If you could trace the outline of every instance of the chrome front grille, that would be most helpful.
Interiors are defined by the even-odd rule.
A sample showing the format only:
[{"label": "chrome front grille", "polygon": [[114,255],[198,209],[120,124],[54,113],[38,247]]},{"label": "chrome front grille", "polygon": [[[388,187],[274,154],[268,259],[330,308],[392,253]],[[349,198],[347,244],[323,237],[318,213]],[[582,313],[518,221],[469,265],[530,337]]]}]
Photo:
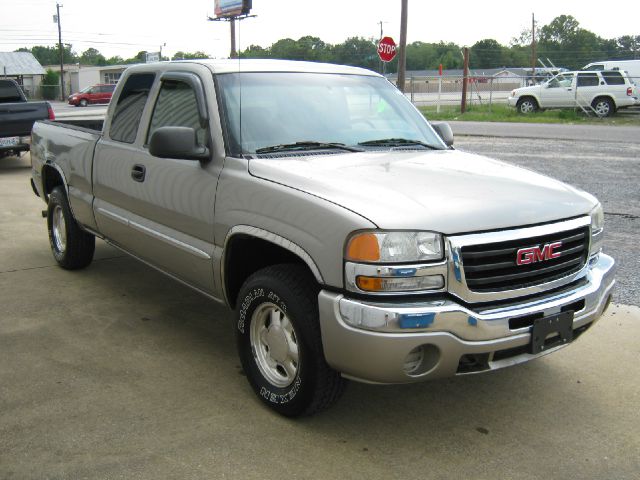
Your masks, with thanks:
[{"label": "chrome front grille", "polygon": [[[470,292],[499,292],[521,289],[549,283],[567,277],[580,271],[586,263],[588,257],[590,233],[589,226],[582,226],[569,230],[504,241],[463,246],[460,251],[466,285]],[[517,260],[519,250],[535,252],[529,254],[536,258],[531,263],[518,265]],[[542,258],[545,246],[556,244],[562,242],[553,252],[559,256],[553,258]]]}]

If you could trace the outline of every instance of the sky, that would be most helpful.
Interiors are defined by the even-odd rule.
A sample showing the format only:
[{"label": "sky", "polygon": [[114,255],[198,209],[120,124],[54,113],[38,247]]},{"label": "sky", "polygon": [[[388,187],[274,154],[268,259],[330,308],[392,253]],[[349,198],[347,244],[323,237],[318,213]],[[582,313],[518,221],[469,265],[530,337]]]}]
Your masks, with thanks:
[{"label": "sky", "polygon": [[[228,23],[206,21],[214,12],[214,0],[153,1],[137,0],[59,0],[63,43],[71,43],[78,54],[90,47],[96,48],[107,57],[118,55],[124,58],[134,57],[141,50],[158,51],[162,44],[163,55],[170,56],[177,51],[203,51],[213,57],[223,58],[229,55],[230,36]],[[524,29],[530,29],[532,12],[540,25],[545,25],[558,15],[565,14],[574,16],[582,27],[606,38],[640,34],[640,25],[636,15],[620,15],[620,8],[602,8],[598,2],[543,0],[528,2],[486,0],[480,2],[409,0],[407,42],[450,42],[467,47],[482,39],[493,38],[505,46]],[[325,0],[321,2],[298,2],[291,0],[253,0],[252,14],[258,15],[240,22],[238,45],[241,50],[252,44],[268,47],[277,40],[287,37],[297,39],[306,35],[316,36],[328,43],[340,43],[349,37],[379,38],[381,20],[384,33],[399,41],[401,0]],[[51,0],[0,0],[0,51],[11,51],[24,46],[57,44],[57,26],[53,21],[57,3]]]}]

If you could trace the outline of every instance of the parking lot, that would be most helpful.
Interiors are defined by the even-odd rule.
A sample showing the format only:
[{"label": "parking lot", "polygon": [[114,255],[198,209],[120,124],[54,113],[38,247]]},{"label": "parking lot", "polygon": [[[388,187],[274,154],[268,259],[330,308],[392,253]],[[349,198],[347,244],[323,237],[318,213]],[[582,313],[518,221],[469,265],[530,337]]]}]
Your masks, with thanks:
[{"label": "parking lot", "polygon": [[409,479],[415,478],[538,479],[562,478],[635,480],[640,470],[640,418],[637,405],[640,394],[640,292],[638,276],[640,245],[639,144],[632,142],[510,138],[489,136],[458,136],[457,147],[504,159],[560,178],[599,196],[606,210],[607,250],[619,263],[615,304],[594,328],[571,347],[531,363],[496,372],[408,386],[375,386],[352,383],[339,403],[329,411],[311,418],[287,420],[262,407],[244,378],[235,351],[230,312],[98,241],[95,262],[84,271],[70,272],[58,268],[50,254],[45,224],[39,212],[45,207],[29,188],[29,157],[0,160],[0,299],[0,479],[316,478]]}]

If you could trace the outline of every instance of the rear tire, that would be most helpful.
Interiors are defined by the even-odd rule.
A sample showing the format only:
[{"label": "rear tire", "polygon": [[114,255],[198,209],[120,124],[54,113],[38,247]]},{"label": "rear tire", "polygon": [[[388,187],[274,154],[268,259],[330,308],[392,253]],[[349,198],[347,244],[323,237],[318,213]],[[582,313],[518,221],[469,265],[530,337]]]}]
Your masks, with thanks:
[{"label": "rear tire", "polygon": [[316,413],[331,406],[342,394],[346,381],[326,363],[322,347],[318,308],[318,286],[305,268],[299,265],[276,265],[262,269],[250,276],[241,289],[238,298],[236,333],[238,351],[245,374],[255,393],[265,405],[285,416],[294,417]]},{"label": "rear tire", "polygon": [[537,102],[534,98],[530,97],[524,97],[519,99],[516,105],[518,112],[522,114],[528,114],[536,112],[540,108]]},{"label": "rear tire", "polygon": [[59,186],[54,188],[49,197],[48,203],[47,220],[48,231],[51,249],[55,259],[60,266],[69,270],[81,269],[89,265],[93,259],[95,248],[95,237],[91,234],[84,232],[74,219],[69,206],[67,196],[63,187]]},{"label": "rear tire", "polygon": [[601,118],[607,117],[611,115],[615,112],[615,106],[613,102],[610,98],[600,97],[595,99],[592,103],[592,107],[596,115]]}]

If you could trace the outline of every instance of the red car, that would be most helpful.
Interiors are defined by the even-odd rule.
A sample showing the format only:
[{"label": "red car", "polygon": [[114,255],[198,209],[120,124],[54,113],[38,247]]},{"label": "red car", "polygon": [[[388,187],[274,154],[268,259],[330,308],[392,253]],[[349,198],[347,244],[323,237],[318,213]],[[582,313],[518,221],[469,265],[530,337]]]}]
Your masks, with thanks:
[{"label": "red car", "polygon": [[86,107],[89,104],[98,104],[102,103],[104,104],[109,103],[116,85],[114,84],[98,84],[84,89],[77,93],[70,95],[67,102],[71,105]]}]

